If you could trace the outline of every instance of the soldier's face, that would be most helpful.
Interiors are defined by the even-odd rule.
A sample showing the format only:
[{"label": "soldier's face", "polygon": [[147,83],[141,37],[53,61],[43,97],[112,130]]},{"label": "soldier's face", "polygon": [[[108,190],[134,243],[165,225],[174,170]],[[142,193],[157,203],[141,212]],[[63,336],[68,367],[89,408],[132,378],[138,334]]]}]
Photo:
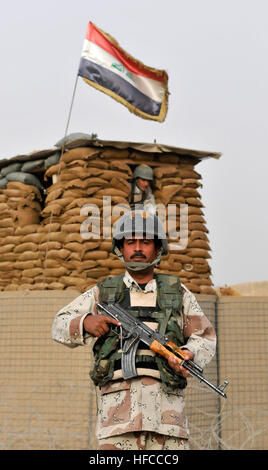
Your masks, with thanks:
[{"label": "soldier's face", "polygon": [[153,239],[138,238],[129,238],[125,239],[122,248],[121,246],[121,251],[126,262],[142,262],[149,263],[153,261],[156,257],[158,253],[159,249],[155,247],[155,243]]},{"label": "soldier's face", "polygon": [[137,181],[139,186],[142,191],[144,191],[150,186],[150,182],[151,181],[147,180],[141,178],[137,178]]}]

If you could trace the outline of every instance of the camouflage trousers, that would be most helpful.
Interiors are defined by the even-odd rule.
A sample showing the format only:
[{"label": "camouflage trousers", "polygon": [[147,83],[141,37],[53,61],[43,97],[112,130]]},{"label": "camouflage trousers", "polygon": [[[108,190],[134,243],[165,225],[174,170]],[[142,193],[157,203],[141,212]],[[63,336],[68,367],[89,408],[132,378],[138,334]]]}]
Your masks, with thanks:
[{"label": "camouflage trousers", "polygon": [[135,432],[125,433],[120,435],[104,438],[99,440],[99,450],[189,450],[189,446],[188,439],[184,439],[177,437],[173,436],[169,436],[152,432],[142,431],[144,432]]}]

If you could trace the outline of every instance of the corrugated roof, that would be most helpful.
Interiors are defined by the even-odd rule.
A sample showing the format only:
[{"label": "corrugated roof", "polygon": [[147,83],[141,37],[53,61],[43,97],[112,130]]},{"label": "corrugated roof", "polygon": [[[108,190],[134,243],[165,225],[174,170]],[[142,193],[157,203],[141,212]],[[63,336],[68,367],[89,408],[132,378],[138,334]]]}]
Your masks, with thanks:
[{"label": "corrugated roof", "polygon": [[[200,160],[211,158],[219,159],[222,154],[218,152],[204,151],[178,147],[170,146],[164,144],[154,143],[124,142],[125,141],[112,141],[88,138],[78,138],[65,143],[64,149],[68,149],[85,146],[92,146],[104,148],[107,147],[111,147],[121,149],[127,149],[127,148],[143,152],[156,153],[162,154],[165,153],[173,153],[186,156]],[[40,159],[45,159],[54,154],[62,150],[62,146],[54,146],[54,148],[34,151],[28,154],[17,155],[8,159],[4,159],[0,160],[0,169],[12,163],[19,162],[33,161]]]}]

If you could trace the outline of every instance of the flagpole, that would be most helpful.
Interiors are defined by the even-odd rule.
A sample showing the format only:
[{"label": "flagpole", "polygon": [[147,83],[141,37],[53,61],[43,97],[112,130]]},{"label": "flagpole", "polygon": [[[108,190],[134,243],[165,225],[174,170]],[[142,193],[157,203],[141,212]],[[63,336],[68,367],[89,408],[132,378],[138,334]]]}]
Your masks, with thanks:
[{"label": "flagpole", "polygon": [[74,86],[73,91],[70,108],[69,111],[68,117],[67,121],[66,126],[64,137],[64,141],[62,149],[63,148],[64,150],[65,138],[66,138],[69,126],[71,115],[73,107],[74,100],[77,87],[77,85],[79,76],[77,73]]},{"label": "flagpole", "polygon": [[[74,86],[68,115],[65,131],[64,133],[63,144],[61,148],[61,153],[58,167],[56,183],[58,181],[61,169],[61,159],[64,152],[65,146],[65,141],[68,131],[72,112],[77,86],[79,76],[77,72]],[[48,249],[48,245],[50,238],[51,227],[53,215],[53,203],[55,199],[51,201],[52,203],[52,209],[50,215],[49,228],[47,236],[47,242],[45,254],[43,279],[44,285],[46,282],[46,265]]]}]

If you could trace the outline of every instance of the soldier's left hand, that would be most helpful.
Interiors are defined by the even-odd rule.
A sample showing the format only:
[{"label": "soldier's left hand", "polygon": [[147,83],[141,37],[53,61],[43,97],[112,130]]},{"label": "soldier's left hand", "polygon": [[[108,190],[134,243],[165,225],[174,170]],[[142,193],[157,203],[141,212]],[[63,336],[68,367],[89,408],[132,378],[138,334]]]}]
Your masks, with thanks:
[{"label": "soldier's left hand", "polygon": [[[185,377],[189,376],[189,371],[187,370],[182,366],[179,363],[174,357],[170,357],[168,360],[169,365],[174,369],[175,369],[175,371],[180,373]],[[185,354],[185,360],[193,360],[194,356],[194,353],[188,350],[183,350],[183,351]]]}]

